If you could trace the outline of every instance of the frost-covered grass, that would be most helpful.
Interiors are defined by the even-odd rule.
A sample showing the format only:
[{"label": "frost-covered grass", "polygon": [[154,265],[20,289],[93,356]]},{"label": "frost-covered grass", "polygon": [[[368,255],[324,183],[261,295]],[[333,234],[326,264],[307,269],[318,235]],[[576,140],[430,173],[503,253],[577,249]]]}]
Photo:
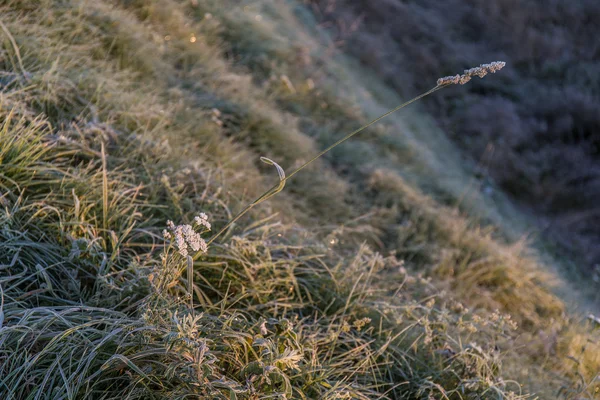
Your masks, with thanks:
[{"label": "frost-covered grass", "polygon": [[[524,245],[508,245],[461,213],[422,192],[437,163],[418,159],[425,149],[388,142],[397,127],[393,123],[366,131],[360,140],[346,143],[288,181],[285,190],[254,208],[208,247],[208,251],[190,260],[183,251],[202,249],[202,240],[189,229],[219,231],[239,210],[278,181],[272,170],[260,167],[259,156],[268,156],[290,170],[366,121],[353,97],[346,96],[344,66],[331,59],[318,75],[323,40],[295,19],[290,5],[266,1],[246,9],[217,1],[1,1],[1,19],[5,26],[0,54],[0,282],[2,302],[0,325],[0,399],[240,398],[521,398],[543,389],[546,396],[594,397],[599,348],[590,326],[579,324],[549,287],[553,278]],[[282,23],[310,45],[309,55],[276,31]],[[398,155],[403,153],[411,170],[401,177]],[[171,242],[171,236],[180,234],[186,243]]]}]

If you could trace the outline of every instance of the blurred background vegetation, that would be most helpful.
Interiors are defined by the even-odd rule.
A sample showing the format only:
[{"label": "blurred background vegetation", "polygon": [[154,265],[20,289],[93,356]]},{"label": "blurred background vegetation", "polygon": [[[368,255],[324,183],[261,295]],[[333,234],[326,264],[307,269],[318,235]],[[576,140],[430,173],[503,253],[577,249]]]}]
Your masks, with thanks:
[{"label": "blurred background vegetation", "polygon": [[376,71],[387,83],[407,97],[425,90],[436,76],[452,74],[487,59],[502,59],[511,67],[496,79],[477,81],[464,88],[454,88],[426,100],[427,109],[449,136],[479,166],[481,177],[489,177],[517,203],[536,217],[540,230],[579,256],[586,276],[600,281],[600,211],[599,206],[600,186],[600,46],[597,41],[600,4],[596,1],[426,1],[385,0],[376,2],[355,0],[309,0],[311,8],[332,33],[344,51],[360,59],[361,63]]}]

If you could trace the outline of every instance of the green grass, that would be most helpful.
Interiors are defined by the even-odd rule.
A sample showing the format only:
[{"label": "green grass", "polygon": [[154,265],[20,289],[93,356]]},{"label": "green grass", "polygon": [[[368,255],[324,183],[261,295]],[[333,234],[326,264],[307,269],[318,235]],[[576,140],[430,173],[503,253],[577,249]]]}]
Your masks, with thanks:
[{"label": "green grass", "polygon": [[[517,215],[477,197],[458,203],[471,173],[418,111],[396,116],[350,140],[293,177],[281,193],[255,207],[194,262],[191,282],[186,259],[162,239],[167,220],[185,224],[204,211],[217,231],[247,204],[278,181],[272,167],[260,165],[259,156],[269,157],[290,171],[382,111],[390,99],[373,77],[358,82],[359,67],[326,51],[328,43],[300,4],[263,1],[246,9],[219,1],[83,1],[1,1],[2,22],[6,25],[0,52],[0,285],[3,302],[0,330],[0,397],[9,399],[358,398],[526,398],[528,393],[565,398],[594,397],[600,363],[597,335],[571,311],[551,286],[555,282],[569,288],[526,244],[506,244],[521,228],[505,229]],[[310,61],[303,63],[297,58],[308,50]],[[499,226],[495,234],[481,220]]]}]

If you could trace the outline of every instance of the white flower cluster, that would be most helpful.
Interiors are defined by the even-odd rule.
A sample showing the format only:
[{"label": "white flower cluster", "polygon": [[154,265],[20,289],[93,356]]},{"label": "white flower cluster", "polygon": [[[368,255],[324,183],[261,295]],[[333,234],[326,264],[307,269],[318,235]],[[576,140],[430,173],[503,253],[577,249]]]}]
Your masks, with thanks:
[{"label": "white flower cluster", "polygon": [[197,215],[195,218],[195,221],[198,226],[204,226],[207,230],[211,230],[211,225],[208,221],[208,216],[204,213],[200,213],[198,217]]},{"label": "white flower cluster", "polygon": [[[202,238],[200,234],[196,232],[192,226],[187,224],[179,225],[175,225],[170,219],[167,223],[168,230],[163,230],[163,235],[165,239],[169,239],[174,238],[175,244],[180,254],[185,257],[189,254],[189,250],[196,252],[200,251],[205,252],[207,251],[207,244]],[[195,217],[196,224],[210,230],[211,226],[209,222],[206,214],[202,213],[200,215]]]},{"label": "white flower cluster", "polygon": [[464,71],[464,74],[460,75],[442,77],[437,80],[437,85],[439,86],[449,84],[459,84],[463,85],[470,81],[472,77],[477,76],[481,78],[485,76],[489,73],[494,73],[498,71],[504,67],[507,63],[500,61],[496,61],[488,64],[483,64],[478,67],[472,68]]}]

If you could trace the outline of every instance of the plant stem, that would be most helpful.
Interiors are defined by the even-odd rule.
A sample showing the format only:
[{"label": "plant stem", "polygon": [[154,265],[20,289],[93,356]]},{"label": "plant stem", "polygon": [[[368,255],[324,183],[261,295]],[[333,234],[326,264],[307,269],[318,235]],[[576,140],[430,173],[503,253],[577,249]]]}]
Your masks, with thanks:
[{"label": "plant stem", "polygon": [[286,182],[296,174],[331,150],[372,125],[387,117],[405,107],[413,103],[446,86],[445,84],[443,85],[439,85],[421,94],[402,104],[380,116],[347,135],[320,152],[311,159],[296,169],[278,183],[272,187],[251,203],[249,204],[233,218],[220,230],[208,240],[207,245],[211,244],[227,230],[231,226],[238,220],[255,206],[278,192],[277,189],[281,187],[281,184]]}]

